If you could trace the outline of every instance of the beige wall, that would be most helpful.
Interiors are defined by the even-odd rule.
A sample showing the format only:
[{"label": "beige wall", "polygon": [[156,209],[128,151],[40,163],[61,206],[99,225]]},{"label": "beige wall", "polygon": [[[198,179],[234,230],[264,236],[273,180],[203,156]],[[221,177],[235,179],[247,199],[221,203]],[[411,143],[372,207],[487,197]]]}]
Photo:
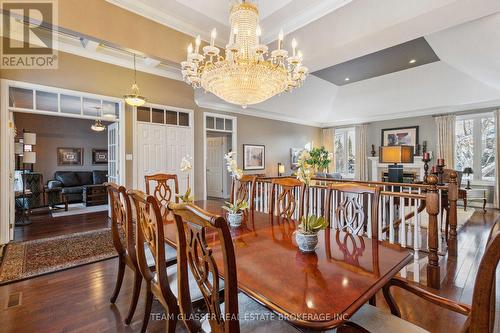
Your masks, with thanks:
[{"label": "beige wall", "polygon": [[[120,97],[129,91],[132,77],[132,70],[65,53],[59,52],[59,68],[55,70],[0,70],[0,78],[22,81],[109,96]],[[278,162],[284,163],[289,173],[289,151],[291,147],[300,147],[313,140],[315,144],[320,144],[320,129],[312,127],[238,114],[238,154],[239,165],[242,166],[242,146],[245,143],[262,144],[266,145],[266,170],[258,172],[276,176]],[[194,149],[195,197],[201,198],[203,190],[203,111],[218,112],[217,111],[198,108],[195,103],[193,89],[183,82],[144,73],[138,73],[138,81],[142,93],[147,97],[149,102],[159,104],[190,109],[194,109]],[[126,107],[126,154],[133,154],[132,117],[131,109]],[[132,161],[126,161],[126,184],[131,187],[132,181]]]}]

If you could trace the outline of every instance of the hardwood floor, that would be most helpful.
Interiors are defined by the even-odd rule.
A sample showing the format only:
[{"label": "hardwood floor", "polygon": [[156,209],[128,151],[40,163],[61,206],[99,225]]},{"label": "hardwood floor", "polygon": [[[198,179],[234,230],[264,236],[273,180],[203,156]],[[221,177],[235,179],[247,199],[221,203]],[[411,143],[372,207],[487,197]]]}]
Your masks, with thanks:
[{"label": "hardwood floor", "polygon": [[[100,262],[3,286],[0,287],[0,332],[6,332],[139,332],[144,309],[143,292],[133,321],[130,326],[124,326],[123,320],[127,310],[132,291],[132,275],[130,271],[126,272],[120,295],[115,305],[109,304],[109,298],[114,286],[117,269],[117,258]],[[458,235],[458,259],[445,257],[441,259],[443,284],[439,291],[432,290],[442,296],[468,304],[471,302],[474,282],[479,262],[482,256],[489,231],[494,222],[500,219],[500,211],[490,210],[484,214],[478,209]],[[402,292],[396,294],[398,304],[402,304],[402,313],[405,318],[433,332],[456,332],[458,327],[463,323],[463,317],[451,314]],[[93,213],[87,215],[36,221],[30,226],[16,231],[16,240],[32,239],[66,233],[100,228],[107,225],[106,213]],[[164,332],[164,322],[151,317],[149,332]],[[153,312],[160,317],[162,312],[161,306],[155,302]],[[500,293],[497,287],[497,314],[500,308]],[[378,306],[384,307],[385,303],[382,297],[378,297]],[[497,286],[500,285],[500,278],[497,269]],[[425,268],[420,274],[425,277]],[[21,304],[16,305],[18,298]]]}]

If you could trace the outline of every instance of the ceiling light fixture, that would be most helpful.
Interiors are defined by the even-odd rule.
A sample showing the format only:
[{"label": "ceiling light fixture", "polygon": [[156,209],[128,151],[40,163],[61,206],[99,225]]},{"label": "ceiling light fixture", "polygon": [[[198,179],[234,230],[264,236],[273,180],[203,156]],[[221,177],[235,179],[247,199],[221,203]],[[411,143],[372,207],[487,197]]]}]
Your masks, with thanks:
[{"label": "ceiling light fixture", "polygon": [[191,43],[188,48],[187,60],[181,63],[183,79],[194,88],[203,88],[227,102],[240,105],[244,108],[248,105],[259,103],[285,91],[290,91],[301,86],[307,75],[307,68],[302,65],[302,53],[297,48],[297,42],[294,38],[291,43],[293,55],[288,57],[288,52],[284,48],[284,34],[282,30],[279,34],[277,44],[277,49],[272,51],[268,57],[268,47],[260,43],[260,38],[262,33],[259,23],[259,14],[257,5],[244,1],[233,6],[230,12],[230,22],[231,30],[229,40],[225,50],[225,56],[220,55],[220,49],[215,46],[216,30],[212,29],[210,45],[203,47],[201,55],[200,50],[201,39],[198,35],[195,41],[195,48]]},{"label": "ceiling light fixture", "polygon": [[95,123],[92,126],[91,124],[91,129],[96,132],[101,132],[105,130],[106,130],[106,126],[103,124],[102,123],[100,119],[96,119]]},{"label": "ceiling light fixture", "polygon": [[345,81],[350,81],[350,79],[351,78],[347,77],[346,76]]},{"label": "ceiling light fixture", "polygon": [[416,59],[411,59],[409,62],[409,64],[413,64],[416,63]]},{"label": "ceiling light fixture", "polygon": [[125,102],[130,105],[133,106],[141,106],[146,103],[146,98],[140,95],[139,87],[138,86],[136,80],[136,56],[134,52],[134,82],[132,85],[131,89],[131,93],[127,95],[124,95]]}]

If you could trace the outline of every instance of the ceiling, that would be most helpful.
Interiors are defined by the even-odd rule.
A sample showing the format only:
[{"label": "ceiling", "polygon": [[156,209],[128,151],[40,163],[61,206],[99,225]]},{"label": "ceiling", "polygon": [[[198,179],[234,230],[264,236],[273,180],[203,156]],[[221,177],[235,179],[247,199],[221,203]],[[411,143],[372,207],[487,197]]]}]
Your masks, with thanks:
[{"label": "ceiling", "polygon": [[[372,121],[442,113],[496,106],[500,106],[500,7],[499,0],[349,0],[311,1],[289,0],[266,1],[259,0],[264,42],[273,42],[282,26],[286,34],[285,45],[294,36],[304,54],[304,64],[316,75],[309,75],[303,87],[243,110],[239,107],[224,102],[212,95],[198,91],[194,94],[196,103],[204,107],[317,126],[345,125]],[[213,26],[219,30],[217,45],[225,45],[229,29],[227,23],[229,0],[106,0],[126,9],[191,35],[201,34],[206,40]],[[408,64],[411,59],[417,60],[414,64]]]},{"label": "ceiling", "polygon": [[419,66],[431,63],[440,60],[425,39],[421,37],[408,42],[404,43],[357,58],[311,73],[335,85],[340,86],[376,77]]}]

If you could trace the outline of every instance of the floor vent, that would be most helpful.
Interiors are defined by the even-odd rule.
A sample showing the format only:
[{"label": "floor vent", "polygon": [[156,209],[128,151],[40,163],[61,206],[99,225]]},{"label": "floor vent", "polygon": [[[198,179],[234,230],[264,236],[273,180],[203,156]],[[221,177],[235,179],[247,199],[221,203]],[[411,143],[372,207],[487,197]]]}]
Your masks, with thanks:
[{"label": "floor vent", "polygon": [[11,308],[21,305],[22,294],[23,293],[20,292],[16,293],[10,294],[6,305],[6,309]]}]

